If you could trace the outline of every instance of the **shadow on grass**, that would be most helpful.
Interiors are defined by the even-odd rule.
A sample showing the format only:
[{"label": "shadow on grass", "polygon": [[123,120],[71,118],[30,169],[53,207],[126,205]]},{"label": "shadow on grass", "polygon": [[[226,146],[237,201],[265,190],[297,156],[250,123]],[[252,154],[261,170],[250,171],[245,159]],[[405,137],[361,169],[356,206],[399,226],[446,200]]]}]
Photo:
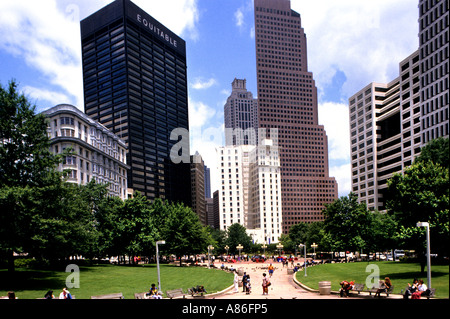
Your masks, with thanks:
[{"label": "shadow on grass", "polygon": [[[420,271],[416,271],[418,272],[413,272],[393,273],[387,276],[392,280],[407,280],[411,281],[415,278],[420,278],[425,277],[425,279],[427,275],[426,272],[421,274]],[[431,271],[432,278],[437,278],[442,277],[448,275],[448,273],[437,271]]]},{"label": "shadow on grass", "polygon": [[33,270],[25,270],[19,269],[11,273],[7,271],[0,271],[0,290],[10,291],[11,290],[16,291],[33,290],[38,291],[42,291],[50,289],[50,287],[61,287],[64,285],[65,279],[61,278],[60,272],[55,271]]}]

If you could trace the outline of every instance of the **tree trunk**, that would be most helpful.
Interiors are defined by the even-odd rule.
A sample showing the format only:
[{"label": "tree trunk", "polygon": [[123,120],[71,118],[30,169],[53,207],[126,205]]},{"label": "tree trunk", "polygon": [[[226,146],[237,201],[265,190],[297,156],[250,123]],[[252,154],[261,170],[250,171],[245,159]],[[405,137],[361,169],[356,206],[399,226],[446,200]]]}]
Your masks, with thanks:
[{"label": "tree trunk", "polygon": [[7,255],[8,253],[8,272],[10,272],[10,273],[15,271],[14,261],[14,257],[13,250],[8,250]]}]

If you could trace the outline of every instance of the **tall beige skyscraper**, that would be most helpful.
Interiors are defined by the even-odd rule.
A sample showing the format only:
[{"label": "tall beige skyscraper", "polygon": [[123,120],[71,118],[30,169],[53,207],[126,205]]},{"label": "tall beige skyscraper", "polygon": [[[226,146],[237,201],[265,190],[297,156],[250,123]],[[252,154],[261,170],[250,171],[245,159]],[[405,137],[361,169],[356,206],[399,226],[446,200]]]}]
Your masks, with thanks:
[{"label": "tall beige skyscraper", "polygon": [[420,63],[420,76],[422,131],[422,146],[430,141],[439,137],[449,137],[449,64],[449,21],[450,9],[448,0],[419,0],[419,41]]},{"label": "tall beige skyscraper", "polygon": [[[291,9],[290,0],[254,0],[258,103],[258,128],[267,130],[267,138],[273,139],[278,145],[280,154],[283,219],[283,232],[287,233],[290,226],[303,222],[308,223],[323,220],[323,204],[331,202],[338,198],[337,184],[334,178],[329,176],[327,136],[323,126],[318,124],[318,112],[317,91],[312,73],[308,71],[306,35],[301,25],[301,15]],[[271,137],[269,130],[278,131],[278,139]]]}]

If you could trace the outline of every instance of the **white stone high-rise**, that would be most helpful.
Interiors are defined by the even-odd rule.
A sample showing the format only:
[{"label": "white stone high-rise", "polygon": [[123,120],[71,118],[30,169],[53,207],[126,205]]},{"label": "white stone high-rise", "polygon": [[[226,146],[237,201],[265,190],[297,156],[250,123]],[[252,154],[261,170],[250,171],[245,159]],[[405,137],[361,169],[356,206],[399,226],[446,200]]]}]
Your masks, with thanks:
[{"label": "white stone high-rise", "polygon": [[250,145],[228,145],[217,149],[219,179],[221,183],[219,191],[219,207],[220,229],[225,230],[233,224],[238,223],[245,227],[255,243],[273,243],[278,241],[282,231],[281,181],[280,172],[280,165],[277,146],[273,144],[271,140],[263,140],[260,146]]}]

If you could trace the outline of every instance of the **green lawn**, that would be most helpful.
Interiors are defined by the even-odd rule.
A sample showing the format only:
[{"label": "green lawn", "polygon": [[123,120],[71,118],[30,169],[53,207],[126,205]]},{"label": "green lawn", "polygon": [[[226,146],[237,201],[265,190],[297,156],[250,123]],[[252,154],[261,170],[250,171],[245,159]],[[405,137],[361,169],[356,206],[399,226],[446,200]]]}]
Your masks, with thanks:
[{"label": "green lawn", "polygon": [[[80,289],[73,288],[68,290],[79,299],[88,299],[93,295],[98,295],[121,292],[126,299],[133,299],[135,293],[148,291],[152,283],[157,284],[157,265],[133,266],[97,265],[88,267],[80,267]],[[9,290],[15,291],[17,297],[21,299],[29,299],[42,298],[48,290],[53,290],[56,298],[65,285],[66,277],[70,274],[63,271],[16,269],[15,274],[10,274],[4,269],[0,269],[0,295],[5,296]],[[186,292],[188,288],[198,285],[204,285],[208,293],[220,291],[232,285],[234,275],[217,269],[208,269],[200,267],[182,267],[167,265],[161,265],[161,281],[164,294],[168,290],[182,288]]]},{"label": "green lawn", "polygon": [[[309,287],[314,289],[318,289],[318,281],[331,281],[332,291],[337,291],[341,288],[339,284],[342,280],[353,281],[360,283],[365,283],[367,276],[372,275],[373,271],[369,269],[367,273],[365,268],[369,265],[378,265],[380,273],[380,279],[382,280],[386,277],[390,278],[394,286],[394,293],[399,293],[406,287],[408,283],[411,283],[413,278],[423,279],[426,284],[426,267],[424,276],[420,276],[420,265],[415,263],[388,262],[359,262],[343,264],[330,264],[318,265],[307,269],[307,277],[304,276],[304,271],[299,271],[296,275],[297,280]],[[433,288],[436,288],[436,297],[441,298],[449,298],[449,266],[431,265],[431,283]]]}]

